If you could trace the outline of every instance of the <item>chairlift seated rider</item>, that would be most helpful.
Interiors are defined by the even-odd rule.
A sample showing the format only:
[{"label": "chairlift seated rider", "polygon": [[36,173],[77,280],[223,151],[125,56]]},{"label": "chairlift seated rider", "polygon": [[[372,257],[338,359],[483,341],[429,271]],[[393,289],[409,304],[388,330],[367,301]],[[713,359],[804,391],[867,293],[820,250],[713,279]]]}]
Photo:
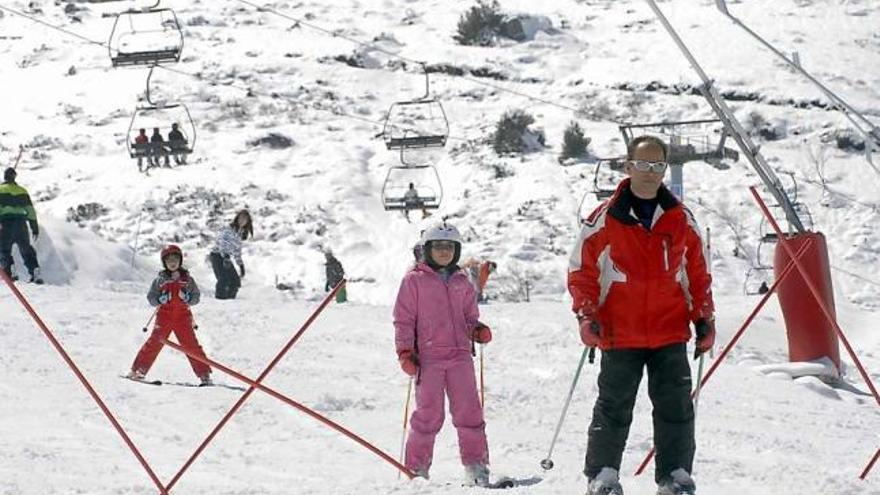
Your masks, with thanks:
[{"label": "chairlift seated rider", "polygon": [[154,166],[159,166],[159,155],[164,156],[164,164],[166,167],[170,167],[170,162],[167,151],[164,145],[165,141],[160,132],[159,127],[153,128],[153,133],[150,139],[151,147],[151,161]]},{"label": "chairlift seated rider", "polygon": [[[138,170],[141,171],[142,169],[142,160],[144,154],[148,154],[149,148],[149,138],[146,134],[146,128],[140,128],[139,133],[134,139],[134,149],[138,151],[137,156],[137,160]],[[146,153],[140,153],[142,152],[148,152]]]},{"label": "chairlift seated rider", "polygon": [[415,188],[414,183],[410,182],[408,188],[403,197],[404,205],[404,213],[407,220],[409,220],[409,210],[413,209],[422,208],[423,218],[427,218],[430,214],[424,206],[424,200],[420,198],[418,192]]},{"label": "chairlift seated rider", "polygon": [[186,164],[186,156],[187,140],[183,133],[179,129],[179,125],[176,123],[172,123],[172,129],[168,135],[168,143],[176,164]]}]

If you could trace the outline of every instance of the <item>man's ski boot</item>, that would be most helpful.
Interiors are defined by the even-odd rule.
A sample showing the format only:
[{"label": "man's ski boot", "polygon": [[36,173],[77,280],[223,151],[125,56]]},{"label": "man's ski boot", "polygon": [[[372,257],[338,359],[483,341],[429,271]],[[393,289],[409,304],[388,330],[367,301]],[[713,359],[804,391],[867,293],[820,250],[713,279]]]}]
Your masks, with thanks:
[{"label": "man's ski boot", "polygon": [[214,384],[210,374],[205,374],[207,375],[202,375],[200,378],[200,382],[199,387],[204,387],[213,386]]},{"label": "man's ski boot", "polygon": [[657,495],[696,495],[696,490],[695,483],[687,471],[681,468],[672,471],[669,476],[664,478],[659,481]]},{"label": "man's ski boot", "polygon": [[44,281],[41,277],[40,272],[40,267],[35,267],[32,272],[31,270],[29,282],[41,285],[45,282]]},{"label": "man's ski boot", "polygon": [[464,486],[473,486],[486,487],[490,485],[489,476],[489,468],[484,464],[475,464],[471,465],[465,466],[465,471]]},{"label": "man's ski boot", "polygon": [[588,489],[585,495],[623,495],[624,493],[621,485],[619,482],[618,470],[608,467],[603,467],[601,471],[593,478],[589,479]]}]

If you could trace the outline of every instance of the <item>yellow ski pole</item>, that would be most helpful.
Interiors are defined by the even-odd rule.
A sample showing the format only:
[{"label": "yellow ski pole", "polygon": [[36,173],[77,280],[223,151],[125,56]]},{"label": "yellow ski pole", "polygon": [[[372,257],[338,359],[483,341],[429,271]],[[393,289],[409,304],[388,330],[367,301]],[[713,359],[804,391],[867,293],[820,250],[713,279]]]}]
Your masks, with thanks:
[{"label": "yellow ski pole", "polygon": [[483,349],[484,345],[482,343],[480,346],[480,398],[481,408],[485,408],[485,397],[484,374],[484,358]]},{"label": "yellow ski pole", "polygon": [[[410,376],[408,383],[403,419],[402,437],[401,438],[399,462],[404,465],[404,457],[407,428],[407,424],[409,412],[409,407],[412,388],[414,378]],[[398,478],[399,480],[402,472],[398,472]]]}]

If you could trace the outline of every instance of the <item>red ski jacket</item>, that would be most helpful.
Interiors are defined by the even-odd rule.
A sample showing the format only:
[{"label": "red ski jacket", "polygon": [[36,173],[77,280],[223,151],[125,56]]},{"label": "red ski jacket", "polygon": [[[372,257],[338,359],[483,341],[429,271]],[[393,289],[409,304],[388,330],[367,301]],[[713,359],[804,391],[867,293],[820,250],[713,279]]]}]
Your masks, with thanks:
[{"label": "red ski jacket", "polygon": [[568,283],[575,312],[594,313],[600,325],[600,349],[639,348],[657,348],[676,343],[688,342],[691,334],[689,322],[711,317],[714,311],[711,289],[711,276],[708,272],[699,228],[691,212],[663,185],[658,192],[658,205],[649,231],[642,225],[632,210],[633,195],[627,178],[618,187],[614,195],[596,209],[585,221],[570,260]]},{"label": "red ski jacket", "polygon": [[[168,324],[182,326],[188,326],[192,324],[192,314],[189,307],[198,303],[200,299],[200,291],[195,281],[186,270],[181,269],[179,278],[173,279],[167,270],[161,271],[152,283],[148,293],[147,298],[152,306],[159,307],[156,317],[157,325],[163,326]],[[160,305],[159,297],[162,292],[170,293],[171,299],[165,304]],[[181,299],[181,295],[184,291],[189,294],[190,299],[187,303]]]}]

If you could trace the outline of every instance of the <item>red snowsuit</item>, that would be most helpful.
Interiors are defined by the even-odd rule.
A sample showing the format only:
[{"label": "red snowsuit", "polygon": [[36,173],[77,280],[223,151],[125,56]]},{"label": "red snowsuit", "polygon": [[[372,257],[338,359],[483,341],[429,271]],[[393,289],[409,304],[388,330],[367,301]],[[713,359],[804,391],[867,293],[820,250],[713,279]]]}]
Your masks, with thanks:
[{"label": "red snowsuit", "polygon": [[[199,302],[200,292],[194,280],[186,270],[181,269],[179,278],[173,280],[170,271],[163,270],[153,282],[147,297],[152,306],[159,306],[156,316],[156,323],[150,336],[141,348],[134,361],[132,369],[146,375],[162,348],[162,340],[167,338],[173,332],[182,347],[204,358],[204,353],[196,338],[193,327],[193,319],[189,306]],[[210,366],[189,357],[193,371],[200,378],[210,375],[211,371]],[[160,295],[164,293],[170,295],[170,299],[164,304],[160,304]],[[185,294],[189,294],[189,302],[185,302],[181,297]]]}]

